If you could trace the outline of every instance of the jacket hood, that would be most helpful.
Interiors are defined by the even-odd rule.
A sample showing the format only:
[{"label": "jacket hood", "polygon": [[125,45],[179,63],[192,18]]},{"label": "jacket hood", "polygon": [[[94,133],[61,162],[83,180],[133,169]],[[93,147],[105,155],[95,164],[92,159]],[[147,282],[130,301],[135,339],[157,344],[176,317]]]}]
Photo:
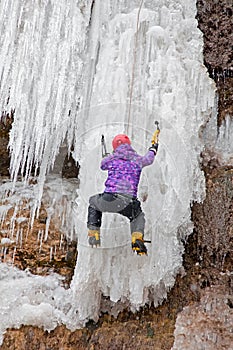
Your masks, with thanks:
[{"label": "jacket hood", "polygon": [[137,154],[135,150],[131,147],[132,146],[128,144],[124,144],[119,146],[118,146],[114,152],[114,157],[125,160],[130,160],[136,156],[137,156]]}]

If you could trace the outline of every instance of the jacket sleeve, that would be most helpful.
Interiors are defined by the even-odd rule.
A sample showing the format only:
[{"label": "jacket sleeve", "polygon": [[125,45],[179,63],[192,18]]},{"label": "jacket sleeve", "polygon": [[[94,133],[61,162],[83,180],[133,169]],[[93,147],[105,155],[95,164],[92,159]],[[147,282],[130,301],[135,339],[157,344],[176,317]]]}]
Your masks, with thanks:
[{"label": "jacket sleeve", "polygon": [[152,164],[154,160],[155,156],[155,155],[154,151],[148,151],[145,156],[142,156],[141,159],[141,167],[144,167]]},{"label": "jacket sleeve", "polygon": [[100,167],[102,170],[107,170],[109,166],[109,165],[113,159],[113,155],[109,155],[109,156],[102,159]]}]

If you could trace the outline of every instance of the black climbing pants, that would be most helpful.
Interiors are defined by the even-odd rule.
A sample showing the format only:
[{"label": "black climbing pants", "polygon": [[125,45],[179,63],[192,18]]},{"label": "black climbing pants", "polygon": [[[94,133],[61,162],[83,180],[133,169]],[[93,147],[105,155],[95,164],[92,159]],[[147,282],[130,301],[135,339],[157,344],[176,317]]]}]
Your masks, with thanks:
[{"label": "black climbing pants", "polygon": [[142,212],[141,205],[140,201],[136,198],[128,195],[122,194],[116,194],[108,193],[104,192],[90,197],[89,201],[88,216],[87,227],[94,230],[101,228],[102,214],[104,212],[118,213],[126,217],[130,220],[130,225],[131,233],[135,232],[139,232],[144,233],[145,221],[144,213]]}]

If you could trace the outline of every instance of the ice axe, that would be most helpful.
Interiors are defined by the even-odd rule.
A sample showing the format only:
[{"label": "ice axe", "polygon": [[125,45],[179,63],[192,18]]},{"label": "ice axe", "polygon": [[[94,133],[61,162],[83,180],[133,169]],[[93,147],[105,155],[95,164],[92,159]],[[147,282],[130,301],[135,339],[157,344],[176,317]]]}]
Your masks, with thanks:
[{"label": "ice axe", "polygon": [[106,144],[104,135],[103,134],[101,138],[102,152],[102,156],[103,158],[109,155],[110,153],[107,152]]},{"label": "ice axe", "polygon": [[156,129],[152,137],[152,142],[151,140],[152,145],[153,145],[159,142],[158,138],[160,133],[159,122],[157,121],[155,121]]}]

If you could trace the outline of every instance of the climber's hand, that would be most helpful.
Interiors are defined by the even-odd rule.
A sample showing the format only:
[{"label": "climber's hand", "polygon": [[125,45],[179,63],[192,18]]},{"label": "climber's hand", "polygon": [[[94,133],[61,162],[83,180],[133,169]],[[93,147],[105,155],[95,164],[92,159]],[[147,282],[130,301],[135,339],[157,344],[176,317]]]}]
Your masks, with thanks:
[{"label": "climber's hand", "polygon": [[152,151],[156,154],[158,150],[158,143],[156,143],[152,144],[152,145],[149,149],[149,151]]}]

